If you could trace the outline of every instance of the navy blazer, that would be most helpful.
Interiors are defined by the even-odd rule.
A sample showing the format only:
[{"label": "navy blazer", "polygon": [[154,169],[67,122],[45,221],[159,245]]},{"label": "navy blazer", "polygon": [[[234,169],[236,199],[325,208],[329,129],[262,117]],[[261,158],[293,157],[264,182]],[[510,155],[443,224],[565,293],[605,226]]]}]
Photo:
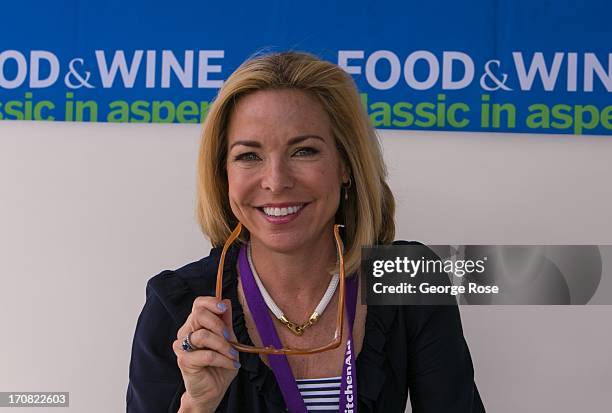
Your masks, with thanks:
[{"label": "navy blazer", "polygon": [[[480,413],[485,411],[473,378],[473,364],[463,335],[458,306],[368,306],[363,347],[356,360],[357,370],[359,413],[403,413],[409,396],[413,413]],[[219,262],[221,248],[213,248],[209,256],[174,271],[164,271],[148,281],[146,289],[146,302],[138,320],[132,348],[127,395],[127,413],[158,413],[177,412],[185,387],[171,345],[191,311],[194,299],[201,295],[214,296],[217,266]],[[216,411],[225,412],[273,413],[287,410],[273,373],[256,354],[240,353],[241,367]],[[225,261],[223,295],[232,301],[234,333],[240,342],[252,345],[245,323],[243,310],[237,298],[237,276],[236,266],[238,247],[232,246]]]}]

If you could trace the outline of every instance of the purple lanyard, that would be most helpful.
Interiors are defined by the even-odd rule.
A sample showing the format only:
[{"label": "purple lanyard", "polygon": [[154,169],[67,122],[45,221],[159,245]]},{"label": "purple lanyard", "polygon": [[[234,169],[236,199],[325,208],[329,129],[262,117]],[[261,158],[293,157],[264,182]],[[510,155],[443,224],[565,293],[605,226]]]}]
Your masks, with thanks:
[{"label": "purple lanyard", "polygon": [[[339,413],[357,413],[357,381],[355,357],[352,336],[352,330],[355,317],[358,285],[356,275],[346,279],[346,308],[348,319],[348,329],[347,346],[342,364],[342,377],[339,398]],[[278,336],[272,320],[269,315],[267,307],[256,283],[247,260],[246,246],[243,245],[240,250],[238,261],[242,286],[247,303],[264,346],[272,345],[277,348],[281,348],[282,344]],[[308,413],[287,359],[286,355],[269,355],[270,366],[276,378],[289,412],[294,413]]]}]

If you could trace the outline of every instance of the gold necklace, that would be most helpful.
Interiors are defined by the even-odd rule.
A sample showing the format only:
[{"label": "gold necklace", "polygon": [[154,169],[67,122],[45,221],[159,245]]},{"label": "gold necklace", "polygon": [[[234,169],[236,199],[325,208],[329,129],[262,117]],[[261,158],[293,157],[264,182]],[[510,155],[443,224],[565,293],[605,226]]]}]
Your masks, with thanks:
[{"label": "gold necklace", "polygon": [[297,336],[302,336],[305,329],[315,324],[331,300],[339,283],[339,277],[338,273],[334,273],[331,279],[326,291],[321,300],[307,321],[302,324],[295,323],[287,319],[283,312],[274,301],[263,285],[252,261],[251,250],[251,244],[249,240],[247,251],[247,256],[250,268],[252,272],[257,285],[268,308],[280,322]]}]

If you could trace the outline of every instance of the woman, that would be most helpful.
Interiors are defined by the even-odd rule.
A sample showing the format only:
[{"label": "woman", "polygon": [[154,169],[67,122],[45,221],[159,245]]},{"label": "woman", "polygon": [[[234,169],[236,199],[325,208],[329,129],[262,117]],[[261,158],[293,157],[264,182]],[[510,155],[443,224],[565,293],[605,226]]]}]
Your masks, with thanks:
[{"label": "woman", "polygon": [[[356,281],[361,246],[392,243],[394,232],[394,199],[386,183],[386,173],[378,142],[350,76],[334,65],[303,53],[290,52],[261,56],[248,60],[226,80],[204,123],[199,160],[197,211],[202,228],[215,246],[208,257],[174,271],[165,271],[148,281],[146,304],[139,318],[133,346],[127,402],[128,412],[240,412],[321,411],[403,412],[409,395],[414,412],[484,412],[473,378],[473,368],[456,307],[368,307],[359,303]],[[339,301],[338,261],[342,258],[346,272],[347,297],[341,344],[328,351],[305,355],[272,355],[238,352],[230,341],[261,347],[274,343],[283,347],[312,348],[323,346],[333,338]],[[215,297],[216,272],[221,260],[221,248],[239,224],[243,227],[240,239],[229,247],[223,265],[222,301]],[[339,256],[332,229],[335,223],[343,224],[344,252]]]}]

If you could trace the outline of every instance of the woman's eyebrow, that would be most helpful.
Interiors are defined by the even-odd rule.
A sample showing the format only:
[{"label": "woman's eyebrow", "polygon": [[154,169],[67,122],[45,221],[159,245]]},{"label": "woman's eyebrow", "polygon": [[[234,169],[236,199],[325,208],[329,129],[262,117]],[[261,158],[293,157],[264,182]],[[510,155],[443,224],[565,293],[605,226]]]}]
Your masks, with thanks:
[{"label": "woman's eyebrow", "polygon": [[261,145],[258,141],[250,140],[240,140],[236,141],[231,144],[229,149],[231,150],[234,146],[241,145],[250,147],[254,147],[258,148],[262,146]]},{"label": "woman's eyebrow", "polygon": [[[316,139],[326,142],[323,138],[317,135],[312,135],[300,135],[292,138],[287,141],[288,146],[297,144],[304,141],[308,139]],[[241,145],[251,147],[260,148],[262,144],[258,141],[254,140],[240,140],[233,142],[230,146],[230,151],[234,146]]]},{"label": "woman's eyebrow", "polygon": [[299,143],[303,141],[311,138],[320,140],[325,143],[325,140],[321,137],[317,135],[312,135],[308,134],[310,135],[300,135],[292,138],[288,140],[288,145],[293,145]]}]

